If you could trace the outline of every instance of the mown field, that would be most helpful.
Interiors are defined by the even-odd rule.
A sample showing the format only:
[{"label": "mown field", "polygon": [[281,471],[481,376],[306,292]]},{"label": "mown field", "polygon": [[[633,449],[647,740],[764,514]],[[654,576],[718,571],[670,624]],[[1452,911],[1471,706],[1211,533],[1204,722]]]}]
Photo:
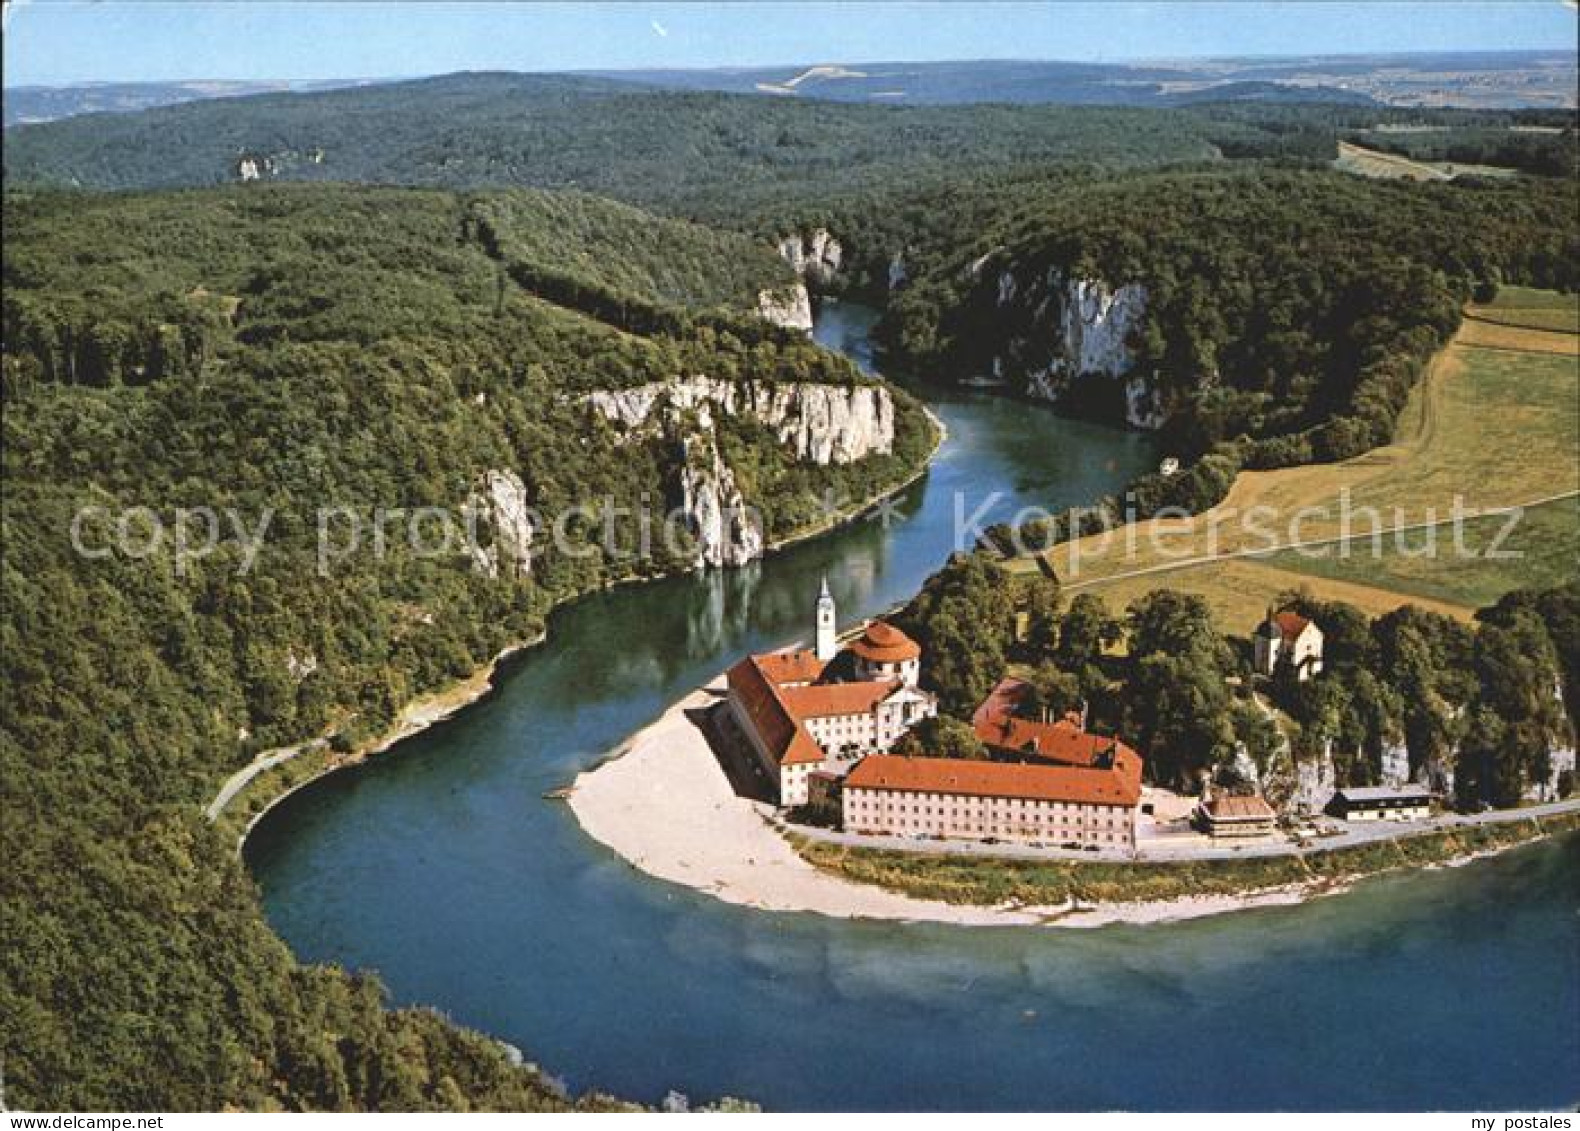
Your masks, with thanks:
[{"label": "mown field", "polygon": [[[1457,510],[1468,515],[1553,500],[1580,491],[1580,337],[1555,329],[1575,319],[1574,297],[1509,287],[1493,303],[1471,308],[1465,324],[1411,396],[1392,444],[1345,462],[1240,474],[1224,503],[1191,519],[1157,519],[1054,547],[1044,555],[1069,592],[1096,592],[1117,608],[1155,588],[1174,588],[1204,596],[1228,630],[1254,622],[1280,592],[1304,586],[1326,598],[1347,601],[1375,615],[1409,601],[1461,618],[1513,588],[1559,582],[1575,571],[1578,520],[1573,502],[1532,507],[1504,547],[1522,552],[1521,559],[1475,557],[1453,553],[1452,526],[1437,528],[1438,553],[1411,558],[1430,538],[1423,524],[1450,522]],[[1470,518],[1463,541],[1472,551],[1488,549],[1504,518]],[[1359,535],[1349,558],[1279,548]],[[1382,538],[1380,554],[1371,553],[1374,522],[1379,529],[1416,528]],[[1017,571],[1036,569],[1029,557],[1009,563]],[[1256,508],[1270,508],[1254,526],[1244,520]]]},{"label": "mown field", "polygon": [[1508,177],[1517,175],[1517,170],[1501,166],[1445,161],[1421,161],[1364,147],[1341,140],[1338,144],[1339,156],[1332,162],[1335,169],[1357,175],[1383,179],[1404,179],[1420,181],[1447,181],[1459,176]]},{"label": "mown field", "polygon": [[1370,541],[1352,547],[1349,556],[1341,556],[1337,546],[1319,555],[1288,550],[1265,559],[1266,572],[1299,574],[1305,578],[1338,581],[1471,610],[1489,605],[1516,587],[1556,587],[1574,576],[1580,557],[1580,499],[1568,498],[1520,512],[1468,521],[1462,526],[1458,547],[1452,525],[1383,538],[1374,549]]}]

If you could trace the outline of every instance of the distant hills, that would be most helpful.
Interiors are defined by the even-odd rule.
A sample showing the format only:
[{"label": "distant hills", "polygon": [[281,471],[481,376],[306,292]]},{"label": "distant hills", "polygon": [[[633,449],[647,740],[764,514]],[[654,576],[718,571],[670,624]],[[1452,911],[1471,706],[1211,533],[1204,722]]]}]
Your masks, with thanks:
[{"label": "distant hills", "polygon": [[[945,105],[977,102],[1168,107],[1208,101],[1323,102],[1357,105],[1493,108],[1573,108],[1576,104],[1576,54],[1550,51],[1516,51],[1309,57],[1197,59],[1123,63],[996,60],[800,64],[771,67],[585,72],[590,76],[630,86],[664,90],[751,94],[785,98],[914,105]],[[255,94],[320,91],[386,81],[365,79],[306,82],[193,81],[156,83],[104,83],[6,88],[4,98],[5,126],[98,113],[121,113],[199,100]]]},{"label": "distant hills", "polygon": [[64,86],[20,86],[5,88],[3,120],[5,126],[49,121],[91,113],[125,113],[195,100],[266,93],[320,91],[364,84],[380,80],[258,81],[199,80],[180,82],[119,82],[76,84]]},{"label": "distant hills", "polygon": [[1552,50],[1262,58],[1196,59],[1122,63],[987,60],[916,63],[889,62],[819,66],[592,72],[607,77],[647,83],[664,88],[763,94],[844,101],[919,104],[983,102],[1172,106],[1206,100],[1311,101],[1429,107],[1452,106],[1483,109],[1575,107],[1576,55]]}]

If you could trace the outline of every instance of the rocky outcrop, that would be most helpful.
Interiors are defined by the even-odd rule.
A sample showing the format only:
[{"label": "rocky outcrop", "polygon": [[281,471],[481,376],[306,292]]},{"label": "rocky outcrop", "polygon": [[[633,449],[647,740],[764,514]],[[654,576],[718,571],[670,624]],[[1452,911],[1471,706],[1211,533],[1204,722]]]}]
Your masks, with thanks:
[{"label": "rocky outcrop", "polygon": [[1388,743],[1383,746],[1380,755],[1380,783],[1386,786],[1399,788],[1411,783],[1411,769],[1408,749],[1402,743]]},{"label": "rocky outcrop", "polygon": [[696,566],[738,566],[761,556],[764,548],[763,522],[743,494],[717,443],[717,423],[720,418],[746,418],[772,430],[794,460],[823,466],[848,464],[873,455],[890,454],[894,445],[895,411],[889,390],[877,385],[842,386],[816,383],[735,382],[699,376],[623,389],[594,391],[585,399],[592,410],[633,439],[663,438],[677,444],[680,456],[670,498],[697,545]]},{"label": "rocky outcrop", "polygon": [[1549,771],[1546,779],[1532,782],[1523,793],[1523,799],[1528,801],[1547,802],[1559,799],[1564,796],[1564,787],[1567,783],[1572,790],[1580,783],[1575,783],[1576,761],[1576,749],[1572,746],[1559,746],[1548,750]]},{"label": "rocky outcrop", "polygon": [[243,182],[260,180],[267,176],[273,177],[279,170],[273,158],[265,156],[244,155],[237,160],[234,167],[234,174],[237,179]]},{"label": "rocky outcrop", "polygon": [[524,578],[531,574],[531,546],[534,528],[525,485],[519,475],[509,470],[489,470],[484,473],[467,500],[469,547],[475,569],[491,578]]},{"label": "rocky outcrop", "polygon": [[725,416],[746,416],[772,429],[797,460],[821,465],[848,464],[875,454],[889,454],[894,446],[895,410],[888,389],[874,385],[843,386],[803,382],[736,382],[699,376],[617,390],[600,390],[589,395],[588,402],[607,419],[632,433],[663,423],[661,410],[694,411],[705,406]]},{"label": "rocky outcrop", "polygon": [[[1057,267],[1029,278],[1007,268],[988,274],[998,252],[989,252],[968,266],[968,274],[981,277],[982,299],[1002,327],[1002,343],[985,363],[994,376],[1022,383],[1028,395],[1060,403],[1075,398],[1114,404],[1131,427],[1156,430],[1166,421],[1170,407],[1153,374],[1137,373],[1134,340],[1143,328],[1149,295],[1144,284],[1134,282],[1115,286],[1100,278],[1070,276]],[[1096,387],[1099,382],[1109,383],[1106,390]]]},{"label": "rocky outcrop", "polygon": [[764,542],[761,519],[748,505],[738,487],[735,476],[718,449],[710,414],[705,409],[698,417],[699,427],[681,438],[681,461],[678,477],[678,508],[697,545],[696,563],[697,567],[740,566],[762,556]]},{"label": "rocky outcrop", "polygon": [[812,306],[809,294],[804,283],[797,283],[792,286],[775,290],[764,290],[758,293],[758,315],[769,322],[782,327],[811,334],[814,326]]},{"label": "rocky outcrop", "polygon": [[908,270],[905,262],[903,250],[895,252],[888,265],[887,272],[887,289],[892,294],[905,286],[909,280]]},{"label": "rocky outcrop", "polygon": [[788,235],[781,239],[778,248],[779,253],[797,274],[815,285],[826,285],[833,280],[843,265],[844,251],[838,240],[826,228],[817,228],[810,231]]},{"label": "rocky outcrop", "polygon": [[316,654],[310,650],[304,650],[299,656],[293,648],[286,651],[285,662],[286,672],[293,682],[299,683],[319,670],[320,662]]},{"label": "rocky outcrop", "polygon": [[1064,400],[1078,382],[1105,380],[1121,383],[1126,422],[1135,428],[1160,428],[1167,415],[1158,389],[1148,376],[1134,372],[1133,336],[1142,328],[1148,295],[1144,285],[1133,283],[1114,288],[1100,279],[1066,278],[1056,271],[1050,272],[1043,287],[1022,288],[1008,271],[999,277],[999,306],[1029,305],[1031,332],[1024,340],[1012,340],[1008,352],[1012,368],[1024,371],[1029,395],[1056,401]]},{"label": "rocky outcrop", "polygon": [[276,177],[292,167],[303,164],[322,165],[325,157],[324,150],[318,146],[304,151],[287,149],[271,153],[243,152],[233,163],[231,169],[233,178],[242,182],[257,181]]},{"label": "rocky outcrop", "polygon": [[1295,762],[1295,788],[1286,806],[1291,810],[1298,813],[1317,813],[1322,811],[1331,799],[1337,787],[1336,770],[1330,749],[1325,749],[1322,754],[1314,758],[1298,758]]}]

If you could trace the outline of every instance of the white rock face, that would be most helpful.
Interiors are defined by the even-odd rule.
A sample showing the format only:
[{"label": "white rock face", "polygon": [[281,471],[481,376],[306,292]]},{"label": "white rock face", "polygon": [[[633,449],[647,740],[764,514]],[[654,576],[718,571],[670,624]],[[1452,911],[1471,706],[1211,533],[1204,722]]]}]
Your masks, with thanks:
[{"label": "white rock face", "polygon": [[1126,374],[1134,362],[1128,343],[1129,336],[1140,329],[1147,298],[1145,287],[1132,283],[1112,291],[1102,280],[1068,280],[1063,311],[1064,353],[1075,375],[1099,374],[1115,378]]},{"label": "white rock face", "polygon": [[1389,787],[1400,788],[1411,783],[1410,762],[1407,748],[1401,743],[1384,744],[1381,754],[1381,783]]},{"label": "white rock face", "polygon": [[761,556],[764,544],[760,520],[748,506],[738,487],[733,472],[724,461],[715,441],[715,433],[710,428],[687,435],[682,441],[683,460],[679,475],[679,504],[698,546],[696,565],[700,567],[740,566]]},{"label": "white rock face", "polygon": [[1296,763],[1296,784],[1294,792],[1289,801],[1289,808],[1297,812],[1316,813],[1324,809],[1336,790],[1336,774],[1330,748],[1316,759],[1299,759]]},{"label": "white rock face", "polygon": [[1152,381],[1139,374],[1132,374],[1125,378],[1126,421],[1131,427],[1146,430],[1158,430],[1168,419],[1158,389]]},{"label": "white rock face", "polygon": [[629,431],[638,430],[655,418],[655,410],[696,410],[706,406],[726,416],[746,415],[774,430],[798,460],[821,465],[848,464],[874,454],[890,454],[894,439],[894,406],[888,391],[880,386],[841,386],[813,383],[734,382],[699,376],[617,390],[599,390],[588,395],[588,402],[607,419]]},{"label": "white rock face", "polygon": [[809,294],[804,283],[796,283],[791,287],[778,290],[764,290],[758,293],[758,314],[767,321],[786,328],[811,334],[814,326],[813,313]]},{"label": "white rock face", "polygon": [[526,487],[519,475],[510,470],[489,470],[484,474],[468,499],[466,507],[472,532],[471,549],[474,568],[492,578],[524,578],[531,574],[531,546],[534,530],[528,504]]},{"label": "white rock face", "polygon": [[1025,281],[1009,270],[1000,271],[996,279],[996,304],[1005,313],[1034,328],[1029,337],[1018,331],[994,363],[995,373],[1024,376],[1028,395],[1055,401],[1063,399],[1077,382],[1100,379],[1121,381],[1127,423],[1133,427],[1152,430],[1161,427],[1169,413],[1151,377],[1133,371],[1136,362],[1130,339],[1142,328],[1148,300],[1147,288],[1137,282],[1114,288],[1102,279],[1067,278],[1056,268],[1041,278]]},{"label": "white rock face", "polygon": [[1241,781],[1260,788],[1262,784],[1262,775],[1256,763],[1246,746],[1242,743],[1236,743],[1234,753],[1230,761],[1230,765],[1234,773]]},{"label": "white rock face", "polygon": [[827,284],[841,268],[843,261],[843,249],[839,242],[827,229],[818,228],[811,231],[783,237],[779,244],[779,253],[798,275],[815,283]]},{"label": "white rock face", "polygon": [[908,271],[904,258],[904,251],[900,250],[895,252],[889,263],[887,270],[887,290],[892,293],[902,288],[908,281]]},{"label": "white rock face", "polygon": [[238,161],[236,168],[236,174],[242,182],[260,180],[262,173],[258,161],[250,157],[244,157]]},{"label": "white rock face", "polygon": [[1559,799],[1560,778],[1565,774],[1573,775],[1576,768],[1576,750],[1572,747],[1559,747],[1549,751],[1550,772],[1546,781],[1533,782],[1527,786],[1523,796],[1524,800],[1545,802]]}]

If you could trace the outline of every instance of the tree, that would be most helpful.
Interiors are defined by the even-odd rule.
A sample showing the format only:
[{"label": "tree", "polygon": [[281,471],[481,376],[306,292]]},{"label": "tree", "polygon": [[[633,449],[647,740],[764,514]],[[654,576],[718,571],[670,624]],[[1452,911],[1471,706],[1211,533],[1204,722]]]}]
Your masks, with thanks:
[{"label": "tree", "polygon": [[1123,623],[1110,612],[1105,602],[1095,594],[1080,594],[1075,597],[1060,622],[1055,657],[1058,663],[1067,670],[1076,670],[1086,666],[1098,664],[1104,652],[1123,639]]},{"label": "tree", "polygon": [[1192,790],[1208,768],[1232,754],[1234,734],[1229,717],[1229,693],[1219,673],[1190,655],[1151,654],[1139,659],[1126,691],[1126,734],[1145,752],[1154,780]]},{"label": "tree", "polygon": [[938,694],[943,712],[967,718],[1002,675],[1013,636],[1015,611],[1005,573],[998,564],[983,554],[957,554],[926,582],[915,600],[896,619],[897,625],[912,635],[924,649],[923,682]]},{"label": "tree", "polygon": [[1086,695],[1079,676],[1049,664],[1042,664],[1027,679],[1027,691],[1018,705],[1018,714],[1031,719],[1057,719],[1072,711],[1080,711],[1084,704]]},{"label": "tree", "polygon": [[970,725],[955,718],[940,715],[921,720],[909,729],[894,746],[894,753],[906,756],[919,756],[971,760],[986,760],[990,754]]},{"label": "tree", "polygon": [[1171,590],[1157,590],[1133,602],[1127,611],[1129,649],[1133,657],[1142,658],[1158,654],[1179,657],[1188,655],[1210,665],[1216,674],[1230,669],[1232,660],[1228,647],[1219,634],[1208,606],[1200,597]]}]

